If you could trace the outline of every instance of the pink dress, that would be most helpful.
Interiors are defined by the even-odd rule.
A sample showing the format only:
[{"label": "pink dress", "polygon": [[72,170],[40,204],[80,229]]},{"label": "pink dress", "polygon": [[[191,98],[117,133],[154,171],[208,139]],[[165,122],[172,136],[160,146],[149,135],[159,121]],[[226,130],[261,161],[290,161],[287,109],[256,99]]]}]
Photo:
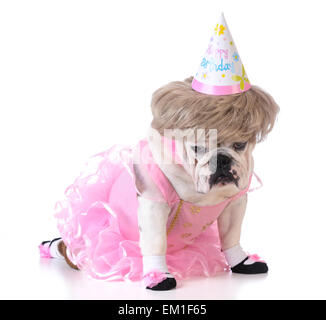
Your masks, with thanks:
[{"label": "pink dress", "polygon": [[[79,268],[95,278],[107,280],[142,280],[142,257],[139,245],[139,235],[137,219],[137,212],[138,204],[133,167],[133,148],[115,146],[108,150],[92,157],[85,170],[65,192],[65,199],[56,204],[56,216],[61,237],[67,246],[69,257]],[[150,177],[171,209],[167,225],[167,263],[169,270],[177,279],[181,279],[194,276],[213,276],[224,270],[229,270],[221,248],[216,219],[230,202],[242,196],[248,191],[250,183],[247,188],[233,197],[213,206],[196,206],[179,198],[176,192],[166,177],[155,163],[146,140],[141,140],[137,146],[147,157],[145,167]]]}]

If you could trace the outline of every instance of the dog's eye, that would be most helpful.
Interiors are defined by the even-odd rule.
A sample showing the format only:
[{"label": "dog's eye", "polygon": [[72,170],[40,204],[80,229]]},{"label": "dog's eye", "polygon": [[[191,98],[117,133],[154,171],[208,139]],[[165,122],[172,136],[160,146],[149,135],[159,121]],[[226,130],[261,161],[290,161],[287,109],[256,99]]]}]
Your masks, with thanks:
[{"label": "dog's eye", "polygon": [[237,142],[233,144],[233,149],[237,151],[241,151],[244,150],[247,144],[246,142],[242,143],[244,142]]},{"label": "dog's eye", "polygon": [[206,152],[206,148],[202,146],[191,146],[191,149],[197,154],[202,154]]}]

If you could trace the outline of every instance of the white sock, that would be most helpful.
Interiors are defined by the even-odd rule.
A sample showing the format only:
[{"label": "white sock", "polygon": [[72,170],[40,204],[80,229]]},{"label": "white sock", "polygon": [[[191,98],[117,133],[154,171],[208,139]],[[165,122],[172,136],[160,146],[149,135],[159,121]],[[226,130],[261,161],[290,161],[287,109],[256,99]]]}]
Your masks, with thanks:
[{"label": "white sock", "polygon": [[227,261],[231,268],[235,266],[241,262],[246,258],[249,256],[244,252],[244,251],[239,244],[235,246],[228,249],[224,251],[223,252],[225,256]]},{"label": "white sock", "polygon": [[[153,256],[143,256],[143,273],[144,275],[150,272],[150,271],[157,270],[163,273],[169,273],[166,263],[166,259],[165,255],[157,255]],[[170,274],[168,274],[167,277],[174,277]]]},{"label": "white sock", "polygon": [[[64,259],[64,258],[60,253],[58,248],[58,244],[63,240],[59,239],[54,241],[53,241],[50,246],[49,248],[50,254],[52,258]],[[48,244],[44,244],[49,246],[50,243],[46,243]]]}]

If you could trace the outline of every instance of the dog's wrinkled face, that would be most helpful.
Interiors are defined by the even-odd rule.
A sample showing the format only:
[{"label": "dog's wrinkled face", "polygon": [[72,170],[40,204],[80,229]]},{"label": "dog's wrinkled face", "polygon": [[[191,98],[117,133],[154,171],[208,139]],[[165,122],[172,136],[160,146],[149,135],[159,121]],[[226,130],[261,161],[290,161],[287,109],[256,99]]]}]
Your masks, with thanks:
[{"label": "dog's wrinkled face", "polygon": [[184,166],[187,171],[192,178],[197,192],[202,193],[224,189],[230,189],[231,193],[236,192],[246,187],[253,168],[253,161],[252,152],[254,148],[254,143],[247,141],[233,141],[221,143],[217,143],[216,139],[210,139],[208,143],[206,139],[193,139],[187,135],[187,139],[176,140],[178,146],[177,150],[181,151],[181,145],[183,146],[183,150],[182,154]]},{"label": "dog's wrinkled face", "polygon": [[[216,194],[215,190],[219,190],[223,197],[227,197],[231,194],[244,188],[249,181],[253,166],[252,153],[255,144],[263,140],[273,128],[279,108],[273,98],[268,93],[253,85],[251,89],[238,94],[223,95],[203,94],[192,89],[193,76],[183,81],[173,81],[154,92],[151,104],[153,116],[151,127],[157,130],[161,136],[176,141],[177,145],[182,147],[177,154],[181,159],[187,175],[181,188],[185,189],[192,179],[196,189],[191,188],[194,193],[206,193],[208,199],[210,195]],[[187,130],[194,131],[203,131],[202,136],[207,137],[207,131],[216,130],[218,138],[215,143],[209,143],[209,149],[203,139],[190,139]],[[169,176],[172,180],[173,174],[177,175],[174,180],[182,180],[180,176],[182,171],[180,167],[171,166],[171,169],[165,168],[165,172],[173,171]],[[166,130],[173,130],[172,135],[166,134]],[[185,135],[187,143],[183,141]],[[181,135],[177,136],[179,130]]]}]

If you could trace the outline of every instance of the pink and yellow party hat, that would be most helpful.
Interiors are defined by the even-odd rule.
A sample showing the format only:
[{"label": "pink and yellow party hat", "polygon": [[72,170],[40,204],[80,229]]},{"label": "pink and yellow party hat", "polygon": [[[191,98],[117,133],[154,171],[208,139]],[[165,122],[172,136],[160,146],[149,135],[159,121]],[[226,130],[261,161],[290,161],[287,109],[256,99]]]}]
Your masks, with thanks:
[{"label": "pink and yellow party hat", "polygon": [[229,29],[222,13],[211,38],[207,49],[202,60],[197,73],[194,77],[192,84],[192,88],[197,91],[205,94],[218,95],[226,95],[240,93],[249,90],[251,86],[247,76],[243,65]]}]

